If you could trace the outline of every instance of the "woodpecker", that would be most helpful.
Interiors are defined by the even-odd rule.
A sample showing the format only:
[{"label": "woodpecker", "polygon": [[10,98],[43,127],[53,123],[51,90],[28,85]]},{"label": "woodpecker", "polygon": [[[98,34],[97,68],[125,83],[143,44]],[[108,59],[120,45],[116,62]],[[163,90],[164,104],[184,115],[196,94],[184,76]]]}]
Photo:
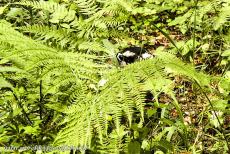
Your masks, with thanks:
[{"label": "woodpecker", "polygon": [[136,61],[144,60],[145,59],[152,58],[153,56],[144,49],[140,47],[129,47],[124,49],[123,50],[123,51],[118,53],[117,55],[117,59],[118,61],[121,65],[125,65],[133,63]]}]

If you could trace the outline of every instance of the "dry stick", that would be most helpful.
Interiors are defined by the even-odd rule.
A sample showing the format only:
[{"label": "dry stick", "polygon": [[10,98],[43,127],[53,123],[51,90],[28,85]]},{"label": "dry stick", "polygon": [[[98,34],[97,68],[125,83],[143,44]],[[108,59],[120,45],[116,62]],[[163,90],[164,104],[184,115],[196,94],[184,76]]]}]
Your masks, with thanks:
[{"label": "dry stick", "polygon": [[199,87],[201,91],[208,101],[212,109],[215,116],[216,117],[220,127],[220,130],[223,135],[224,139],[226,142],[228,148],[229,154],[230,152],[230,144],[228,142],[227,137],[225,133],[223,128],[222,127],[220,120],[217,115],[216,110],[215,112],[214,107],[212,103],[211,102],[211,101],[207,95],[204,91],[199,83],[195,80],[195,82]]}]

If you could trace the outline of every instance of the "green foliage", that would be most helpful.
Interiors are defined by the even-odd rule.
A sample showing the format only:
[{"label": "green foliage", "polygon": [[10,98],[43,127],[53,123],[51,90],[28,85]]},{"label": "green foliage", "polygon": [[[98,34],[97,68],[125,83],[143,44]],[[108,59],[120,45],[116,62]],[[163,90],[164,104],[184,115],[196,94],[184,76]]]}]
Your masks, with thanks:
[{"label": "green foliage", "polygon": [[[225,130],[229,129],[229,93],[230,89],[229,60],[229,4],[229,0],[195,1],[181,0],[177,1],[165,0],[134,0],[130,1],[124,0],[46,0],[25,0],[21,1],[11,0],[0,3],[0,16],[5,20],[0,20],[0,135],[0,144],[7,147],[12,146],[19,147],[35,145],[70,146],[78,147],[75,151],[85,153],[179,153],[187,152],[200,153],[227,153],[229,149],[229,133]],[[119,66],[115,56],[120,49],[130,45],[144,46],[155,58],[133,63],[124,67]],[[154,98],[146,101],[146,92],[151,92]],[[20,151],[25,153],[39,152],[30,149]],[[56,151],[48,151],[52,154]],[[14,152],[19,152],[16,148]]]},{"label": "green foliage", "polygon": [[[23,136],[29,134],[32,138],[39,137],[39,143],[43,144],[53,138],[49,136],[49,133],[44,135],[50,139],[44,141],[41,128],[49,130],[55,127],[47,123],[50,117],[60,118],[60,114],[55,115],[52,110],[49,114],[50,108],[50,104],[53,102],[58,102],[62,100],[64,95],[59,92],[59,88],[65,89],[69,89],[77,87],[85,86],[86,82],[91,83],[95,83],[97,80],[97,74],[104,65],[96,66],[98,65],[92,61],[96,58],[94,56],[77,53],[68,53],[63,51],[59,51],[53,48],[50,48],[21,34],[13,29],[10,24],[4,21],[0,21],[0,41],[4,50],[1,50],[1,63],[6,66],[1,66],[1,70],[4,78],[1,78],[1,88],[10,88],[9,90],[5,89],[2,93],[1,104],[6,104],[5,105],[14,103],[15,108],[11,107],[13,116],[8,117],[9,121],[9,125],[4,125],[5,129],[11,125],[13,118],[19,116],[19,119],[24,117],[26,119],[21,121],[13,127],[19,127],[19,131]],[[2,138],[2,142],[7,145],[18,146],[18,143],[21,137],[19,136],[19,140],[11,141],[14,136],[10,136],[7,140]],[[34,116],[33,114],[36,110],[40,110],[38,115]],[[14,65],[18,68],[7,66],[7,63],[11,63],[11,65]],[[59,127],[55,126],[56,129],[52,131],[56,132]],[[63,105],[67,104],[66,100],[64,100]],[[24,144],[29,147],[29,142]],[[5,110],[6,114],[8,114],[9,110]],[[56,107],[51,106],[51,110]],[[9,84],[8,79],[13,85]],[[18,87],[21,92],[18,92]]]},{"label": "green foliage", "polygon": [[[102,78],[107,81],[103,87],[95,89],[97,93],[93,95],[91,93],[86,95],[86,92],[82,92],[76,95],[75,104],[70,109],[66,128],[56,138],[55,144],[72,145],[83,148],[87,148],[91,149],[92,138],[99,138],[100,147],[94,150],[102,150],[106,153],[116,153],[120,151],[127,151],[123,148],[129,146],[122,142],[126,137],[129,141],[131,136],[128,135],[128,131],[132,131],[131,129],[132,125],[135,121],[139,121],[138,125],[139,129],[143,127],[144,117],[144,103],[145,91],[151,90],[158,100],[157,96],[161,93],[164,93],[174,98],[173,89],[173,83],[167,76],[168,73],[175,75],[180,75],[188,77],[192,80],[196,80],[203,85],[209,85],[208,77],[195,71],[191,66],[187,66],[178,59],[171,55],[167,55],[166,53],[160,53],[155,59],[143,61],[129,66],[121,70],[113,71]],[[177,129],[184,129],[183,120],[181,116],[181,121],[182,125]],[[179,111],[180,109],[175,99],[173,103]],[[129,124],[127,130],[123,130],[126,122]],[[138,115],[138,118],[133,119],[134,113]],[[112,116],[112,122],[108,117]],[[116,142],[111,142],[111,140],[116,140]],[[111,128],[115,127],[114,130],[110,130]],[[124,124],[124,116],[126,120]],[[104,148],[108,146],[108,150]]]},{"label": "green foliage", "polygon": [[67,9],[63,3],[63,5],[59,5],[59,4],[55,2],[45,1],[38,1],[40,2],[34,1],[29,1],[25,0],[15,4],[18,4],[28,6],[30,6],[34,8],[35,9],[41,9],[45,11],[50,12],[51,14],[49,21],[52,23],[59,23],[60,21],[64,22],[68,22],[74,20],[75,16],[75,11],[71,9]]},{"label": "green foliage", "polygon": [[[120,36],[118,35],[122,33],[113,30],[117,27],[127,21],[128,17],[128,12],[126,10],[130,8],[125,7],[130,5],[126,2],[112,1],[104,1],[97,5],[94,1],[81,1],[73,2],[69,7],[64,4],[60,4],[53,2],[40,1],[38,2],[23,1],[16,4],[19,4],[33,7],[35,9],[41,9],[46,12],[50,12],[49,19],[50,23],[60,23],[60,26],[67,28],[73,27],[78,33],[78,38],[86,37],[88,39],[98,37]],[[75,16],[76,12],[79,12],[79,17]],[[113,31],[110,34],[109,31]]]}]

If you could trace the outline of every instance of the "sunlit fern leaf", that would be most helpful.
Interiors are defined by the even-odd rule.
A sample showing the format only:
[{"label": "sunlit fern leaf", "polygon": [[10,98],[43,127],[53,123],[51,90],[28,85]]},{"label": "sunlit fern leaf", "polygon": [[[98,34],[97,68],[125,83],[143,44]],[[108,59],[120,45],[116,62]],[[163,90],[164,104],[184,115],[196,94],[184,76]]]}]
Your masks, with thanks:
[{"label": "sunlit fern leaf", "polygon": [[173,55],[165,52],[159,52],[155,54],[157,55],[157,57],[161,60],[162,60],[165,66],[165,71],[169,73],[173,73],[175,75],[181,75],[185,77],[187,77],[191,80],[193,80],[204,86],[208,86],[210,83],[210,77],[201,72],[197,72],[191,65],[187,64],[186,64],[177,58]]},{"label": "sunlit fern leaf", "polygon": [[[87,146],[90,150],[91,136],[96,135],[100,140],[100,147],[102,152],[113,153],[124,151],[126,146],[123,143],[126,137],[127,133],[122,126],[124,123],[124,116],[130,128],[133,121],[133,113],[140,113],[138,117],[140,120],[139,127],[141,127],[144,120],[144,103],[145,91],[149,90],[153,92],[154,95],[158,95],[162,92],[175,99],[173,88],[173,81],[167,76],[173,73],[173,76],[178,75],[186,77],[191,80],[195,80],[203,86],[209,86],[209,79],[202,79],[207,77],[203,74],[196,71],[193,67],[182,62],[174,56],[164,52],[162,53],[157,53],[155,58],[135,63],[127,66],[121,70],[112,70],[103,76],[107,81],[103,87],[96,93],[75,93],[74,100],[75,98],[75,104],[70,108],[71,112],[68,116],[69,121],[65,129],[60,133],[56,139],[55,144],[65,144],[69,145],[74,144],[75,146],[82,147]],[[112,132],[107,130],[109,126],[107,117],[110,115],[115,126]],[[178,102],[171,101],[179,111],[181,110]],[[89,114],[85,114],[86,110],[88,110]],[[89,130],[94,131],[91,135]],[[180,119],[183,124],[183,118],[180,118]],[[85,135],[87,131],[89,135]],[[108,149],[104,147],[111,147]],[[83,102],[84,108],[82,105]]]},{"label": "sunlit fern leaf", "polygon": [[66,5],[64,4],[60,4],[55,2],[47,1],[32,1],[25,0],[21,1],[14,4],[26,5],[24,6],[29,6],[35,9],[40,9],[52,13],[51,15],[51,19],[49,21],[52,23],[59,23],[60,20],[67,22],[71,21],[75,19],[75,16],[76,12],[74,10],[68,9]]},{"label": "sunlit fern leaf", "polygon": [[36,9],[40,9],[48,11],[52,13],[59,7],[61,6],[58,4],[58,3],[50,1],[36,1],[22,0],[22,1],[15,3],[18,4],[23,5],[30,6]]},{"label": "sunlit fern leaf", "polygon": [[95,0],[79,0],[75,1],[75,2],[80,9],[80,12],[83,14],[87,15],[91,15],[95,14],[98,10],[99,8],[96,4]]},{"label": "sunlit fern leaf", "polygon": [[107,67],[100,64],[94,63],[94,60],[97,59],[95,56],[91,55],[69,52],[67,52],[60,50],[59,51],[54,48],[49,47],[37,41],[31,39],[14,30],[9,23],[4,21],[0,21],[0,42],[10,44],[8,51],[1,51],[4,59],[8,60],[14,64],[15,60],[18,59],[17,62],[23,64],[23,69],[36,78],[38,72],[37,72],[40,68],[42,71],[39,76],[39,78],[45,79],[50,77],[49,84],[57,89],[62,86],[66,86],[71,83],[74,85],[80,83],[77,81],[82,81],[97,82],[97,72]]},{"label": "sunlit fern leaf", "polygon": [[92,51],[95,52],[101,51],[106,53],[109,52],[103,45],[103,44],[98,41],[93,41],[95,42],[84,42],[79,45],[79,49],[82,50],[87,50],[87,53],[91,53]]},{"label": "sunlit fern leaf", "polygon": [[0,66],[0,73],[9,72],[21,72],[24,71],[16,67],[6,66]]},{"label": "sunlit fern leaf", "polygon": [[2,77],[0,75],[0,89],[5,88],[13,88],[13,86],[6,80]]},{"label": "sunlit fern leaf", "polygon": [[[108,115],[112,115],[116,128],[113,132],[115,136],[113,138],[120,144],[122,143],[122,139],[124,135],[122,131],[121,123],[121,119],[124,114],[127,119],[131,127],[132,121],[132,117],[135,110],[139,111],[141,116],[140,125],[143,121],[144,113],[144,107],[143,103],[145,95],[142,91],[145,83],[139,82],[146,78],[141,77],[144,76],[148,76],[144,72],[139,70],[144,70],[150,75],[154,75],[155,70],[151,69],[146,66],[154,66],[154,61],[146,61],[141,63],[144,65],[137,64],[128,66],[128,67],[121,71],[118,70],[114,72],[109,73],[108,81],[99,94],[95,95],[86,95],[91,98],[84,98],[80,96],[81,100],[79,99],[75,100],[76,104],[83,102],[90,105],[90,108],[87,108],[93,116],[96,116],[95,119],[92,119],[91,115],[85,115],[89,117],[83,117],[90,120],[97,120],[90,122],[90,125],[85,124],[81,123],[81,126],[85,126],[77,129],[84,129],[86,133],[86,128],[90,127],[95,128],[96,133],[100,139],[102,145],[107,140],[102,136],[111,135],[113,134],[107,134],[107,125],[106,120]],[[57,144],[62,143],[64,138],[74,137],[76,146],[82,147],[81,142],[86,140],[82,134],[75,134],[79,132],[74,130],[74,134],[69,131],[68,132],[70,133],[67,137],[65,131],[57,138],[56,142]],[[81,117],[76,117],[71,114],[71,126],[78,125],[77,119]],[[76,107],[73,107],[73,110],[77,109],[78,111],[72,113],[81,112],[86,112],[79,109],[80,106],[76,105]],[[112,149],[120,151],[118,144]],[[65,142],[66,144],[70,144],[70,142]],[[88,121],[87,119],[83,121]]]},{"label": "sunlit fern leaf", "polygon": [[123,24],[128,20],[129,14],[124,6],[120,5],[121,4],[117,1],[110,1],[108,2],[103,4],[101,8],[93,14],[88,16],[89,17],[84,20],[80,19],[82,18],[76,19],[71,24],[72,26],[77,28],[79,32],[78,34],[78,38],[87,38],[87,39],[100,37],[101,38],[105,38],[114,36],[118,36],[123,33],[119,33],[117,30],[118,27]]},{"label": "sunlit fern leaf", "polygon": [[219,12],[218,17],[215,18],[214,23],[214,30],[218,30],[221,26],[229,25],[230,19],[230,10],[229,12],[230,8],[230,1],[227,6],[227,4],[222,8],[220,10],[220,14]]},{"label": "sunlit fern leaf", "polygon": [[35,38],[42,41],[52,42],[52,46],[53,45],[55,41],[56,46],[59,47],[71,50],[75,48],[77,43],[76,39],[74,35],[74,31],[70,29],[61,28],[44,26],[42,25],[30,25],[32,26],[28,26],[18,27],[18,29],[23,31],[23,32],[35,34],[34,38]]}]

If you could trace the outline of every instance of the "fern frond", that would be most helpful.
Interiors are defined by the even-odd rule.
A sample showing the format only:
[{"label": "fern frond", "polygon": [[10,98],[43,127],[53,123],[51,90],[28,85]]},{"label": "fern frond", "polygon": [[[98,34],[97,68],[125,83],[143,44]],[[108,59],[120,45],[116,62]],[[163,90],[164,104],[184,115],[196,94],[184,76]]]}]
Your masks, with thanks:
[{"label": "fern frond", "polygon": [[[191,66],[187,64],[186,64],[177,58],[173,55],[165,52],[159,52],[155,54],[159,55],[158,56],[158,58],[162,60],[165,66],[166,66],[165,71],[169,73],[173,73],[175,75],[181,75],[195,81],[204,86],[208,86],[210,83],[210,77],[209,77],[203,73],[199,72],[198,72]],[[172,61],[169,60],[171,59]]]},{"label": "fern frond", "polygon": [[28,6],[30,6],[36,9],[40,9],[48,11],[52,13],[59,8],[61,8],[61,6],[57,3],[50,1],[34,1],[22,0],[22,1],[15,3],[18,4]]},{"label": "fern frond", "polygon": [[13,86],[6,80],[2,77],[0,75],[0,89],[3,88],[13,88]]},{"label": "fern frond", "polygon": [[44,79],[48,78],[50,79],[49,83],[52,87],[56,87],[55,89],[62,86],[66,86],[71,83],[75,86],[75,84],[84,83],[79,81],[89,80],[91,82],[97,82],[97,72],[101,70],[104,66],[100,64],[94,63],[94,60],[97,59],[95,56],[91,55],[76,53],[62,51],[58,51],[55,49],[49,47],[31,39],[14,30],[11,25],[4,21],[0,21],[0,42],[6,43],[10,44],[10,48],[9,48],[11,52],[7,52],[7,54],[2,54],[3,58],[11,62],[15,62],[15,59],[23,65],[23,69],[27,71],[31,76],[37,76],[37,70],[42,69],[42,72],[39,77]]},{"label": "fern frond", "polygon": [[[107,116],[112,115],[116,128],[114,131],[115,135],[113,138],[117,141],[115,146],[113,149],[116,151],[120,151],[122,145],[116,145],[122,143],[122,139],[124,135],[121,120],[124,114],[127,119],[130,127],[133,121],[132,118],[133,114],[136,110],[140,112],[140,126],[144,120],[144,106],[143,102],[145,97],[144,88],[145,82],[139,82],[146,79],[144,78],[150,75],[154,76],[154,72],[158,69],[150,69],[150,65],[154,68],[154,61],[146,61],[141,63],[143,64],[135,64],[128,66],[123,71],[118,70],[114,72],[109,73],[107,78],[109,82],[103,88],[99,94],[93,96],[89,94],[89,98],[84,98],[80,96],[81,100],[79,99],[75,100],[76,104],[78,104],[71,109],[73,113],[82,112],[82,110],[78,110],[81,105],[79,106],[77,105],[82,103],[83,101],[86,106],[91,106],[86,110],[89,110],[91,114],[86,116],[84,121],[91,121],[90,124],[94,124],[91,126],[81,123],[82,127],[77,129],[84,129],[81,131],[86,132],[86,128],[90,127],[95,128],[96,133],[100,139],[100,144],[104,144],[105,140],[104,136],[109,136],[108,129]],[[57,145],[58,144],[64,141],[67,145],[71,143],[66,141],[67,138],[72,137],[74,138],[76,144],[75,145],[80,147],[85,146],[80,143],[85,141],[84,135],[78,133],[83,133],[75,130],[72,134],[69,130],[66,137],[66,132],[61,132],[59,137],[56,140]],[[68,117],[72,118],[70,126],[78,125],[78,122],[80,117],[76,117],[72,114]],[[146,74],[140,70],[145,70]],[[92,114],[95,119],[93,119],[91,113]],[[88,147],[90,142],[88,141]]]},{"label": "fern frond", "polygon": [[96,13],[99,9],[100,8],[96,5],[96,1],[94,0],[77,0],[79,1],[75,1],[75,2],[80,9],[80,12],[83,14],[88,15],[92,15]]},{"label": "fern frond", "polygon": [[62,48],[67,48],[71,50],[72,49],[76,48],[77,41],[74,40],[76,40],[73,33],[74,33],[74,31],[70,29],[61,28],[45,26],[41,25],[30,25],[32,26],[28,26],[18,27],[18,29],[23,31],[24,32],[28,32],[34,34],[35,34],[35,38],[39,39],[37,40],[47,41],[51,41]]},{"label": "fern frond", "polygon": [[14,4],[17,4],[22,5],[29,6],[35,9],[40,9],[52,13],[51,17],[52,17],[49,21],[53,23],[57,23],[60,21],[58,20],[63,20],[64,22],[68,22],[74,20],[76,11],[70,9],[69,10],[65,4],[61,4],[50,1],[32,1],[24,0]]},{"label": "fern frond", "polygon": [[230,10],[229,12],[230,8],[230,3],[227,4],[223,7],[221,8],[219,14],[218,13],[218,17],[215,18],[214,21],[214,30],[217,30],[218,29],[225,24],[228,24],[229,26],[230,18]]},{"label": "fern frond", "polygon": [[[100,145],[107,145],[103,147],[109,147],[111,148],[102,150],[111,153],[121,152],[124,148],[123,141],[127,133],[122,126],[127,122],[130,128],[133,121],[133,113],[140,112],[139,116],[140,120],[139,127],[141,127],[144,120],[144,103],[145,91],[151,90],[156,99],[161,92],[165,93],[172,97],[172,102],[180,112],[180,107],[178,102],[174,102],[175,98],[173,90],[173,81],[168,76],[173,76],[178,75],[186,77],[189,79],[198,81],[203,86],[208,86],[210,81],[203,73],[199,73],[191,66],[185,64],[174,56],[167,53],[164,52],[156,54],[156,58],[134,63],[125,67],[123,70],[112,70],[103,77],[108,81],[95,95],[94,93],[82,94],[78,93],[75,97],[75,104],[70,108],[71,114],[68,115],[69,121],[66,128],[69,131],[63,130],[58,136],[55,141],[55,145],[64,144],[70,145],[74,143],[74,145],[79,147],[86,146],[90,148],[91,139],[89,138],[94,134],[100,138]],[[112,120],[114,124],[114,128],[112,131],[108,131],[110,126],[107,116],[112,116]],[[96,131],[92,134],[85,135],[88,130]],[[183,119],[181,116],[180,120],[183,124]],[[88,110],[88,114],[84,113]],[[125,120],[121,119],[125,117]],[[105,143],[110,143],[109,145]]]},{"label": "fern frond", "polygon": [[77,28],[80,33],[78,33],[78,38],[82,38],[84,37],[88,39],[91,38],[97,38],[95,37],[103,38],[112,37],[116,35],[121,37],[119,31],[117,31],[117,28],[128,20],[129,14],[126,8],[116,1],[110,1],[103,3],[103,4],[99,10],[93,14],[88,16],[88,18],[84,20],[81,20],[81,18],[77,19],[73,22],[72,21],[72,26]]}]

